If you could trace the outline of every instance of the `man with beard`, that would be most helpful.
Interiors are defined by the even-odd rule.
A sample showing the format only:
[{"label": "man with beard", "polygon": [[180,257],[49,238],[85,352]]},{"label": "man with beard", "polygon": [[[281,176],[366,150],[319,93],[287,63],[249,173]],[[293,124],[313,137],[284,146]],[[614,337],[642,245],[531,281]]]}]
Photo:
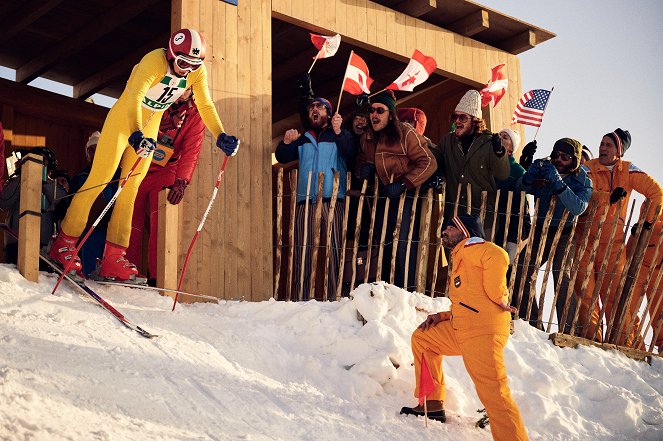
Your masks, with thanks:
[{"label": "man with beard", "polygon": [[[563,137],[554,144],[550,159],[536,159],[517,183],[516,191],[526,191],[539,201],[531,254],[532,257],[527,268],[522,267],[524,255],[519,260],[512,301],[512,306],[518,303],[519,293],[523,293],[518,316],[525,319],[532,287],[531,278],[538,269],[533,265],[540,245],[544,246],[542,265],[552,258],[553,280],[558,295],[555,307],[560,330],[567,333],[575,310],[575,298],[571,299],[566,325],[562,324],[561,320],[569,286],[570,276],[570,265],[563,266],[564,246],[557,246],[554,256],[550,256],[550,251],[557,229],[562,228],[559,244],[568,244],[574,219],[585,211],[592,193],[592,182],[580,166],[582,150],[582,145],[578,140]],[[547,235],[543,244],[542,232],[545,218],[553,196],[557,197],[557,201]],[[533,295],[530,318],[530,325],[536,326],[539,309],[535,296]],[[561,226],[560,222],[565,210],[569,212],[566,222]],[[521,291],[520,281],[526,269],[526,277]],[[559,271],[563,271],[561,282],[557,287]],[[573,257],[573,248],[568,254]]]},{"label": "man with beard", "polygon": [[[444,164],[444,175],[446,179],[445,219],[452,217],[457,196],[460,191],[458,213],[465,213],[470,205],[473,214],[478,214],[481,206],[481,192],[487,191],[487,199],[485,225],[488,231],[492,227],[497,187],[496,180],[504,180],[509,177],[511,168],[504,148],[498,135],[487,131],[485,122],[482,118],[480,93],[475,90],[470,90],[462,97],[451,116],[451,121],[454,125],[454,131],[445,135],[439,144]],[[471,202],[468,201],[467,184],[471,184]]]},{"label": "man with beard", "polygon": [[[309,288],[311,265],[313,210],[309,205],[308,216],[305,220],[308,174],[312,174],[309,190],[309,204],[316,203],[319,171],[324,173],[323,200],[321,231],[326,231],[330,214],[330,205],[335,171],[340,173],[340,184],[333,217],[331,243],[326,245],[332,249],[328,271],[328,300],[335,300],[339,266],[344,208],[343,200],[346,193],[346,177],[347,170],[346,159],[355,155],[355,147],[349,132],[341,128],[342,118],[338,112],[332,116],[332,106],[326,98],[317,97],[312,99],[307,108],[308,114],[308,130],[302,135],[295,129],[286,130],[282,141],[278,145],[275,152],[276,159],[280,164],[298,160],[297,203],[295,217],[295,227],[294,285],[295,293],[299,290],[302,259],[302,252],[305,252],[303,290],[300,297],[307,301],[311,295]],[[305,221],[308,225],[307,242],[303,243]]]},{"label": "man with beard", "polygon": [[[378,94],[371,99],[370,128],[361,138],[361,149],[356,162],[360,178],[371,180],[377,173],[379,180],[379,195],[385,195],[391,200],[387,217],[386,225],[383,225],[386,202],[385,198],[379,198],[376,214],[374,233],[379,236],[384,226],[386,241],[382,264],[381,280],[390,281],[391,265],[393,246],[392,241],[399,213],[399,198],[405,193],[395,259],[394,284],[405,289],[414,289],[417,255],[418,234],[413,237],[408,261],[407,256],[408,235],[411,223],[414,223],[413,231],[419,232],[418,226],[421,209],[417,206],[416,215],[412,216],[415,188],[421,186],[436,170],[437,164],[424,138],[416,132],[412,126],[401,123],[397,117],[395,96],[388,90]],[[408,263],[406,280],[406,259]]]},{"label": "man with beard", "polygon": [[[489,418],[493,440],[527,440],[527,434],[519,410],[510,393],[504,360],[504,349],[509,336],[510,313],[516,310],[508,305],[508,292],[505,283],[509,261],[507,253],[495,244],[485,241],[480,219],[474,215],[458,215],[448,222],[441,239],[444,247],[451,251],[451,281],[449,292],[451,310],[429,315],[414,332],[411,339],[416,379],[415,396],[419,397],[419,390],[422,361],[424,357],[436,387],[425,399],[429,418],[444,422],[445,381],[442,366],[443,356],[462,356],[464,364],[475,385],[478,396],[485,408]],[[424,416],[424,405],[413,407],[402,407],[400,414]]]}]

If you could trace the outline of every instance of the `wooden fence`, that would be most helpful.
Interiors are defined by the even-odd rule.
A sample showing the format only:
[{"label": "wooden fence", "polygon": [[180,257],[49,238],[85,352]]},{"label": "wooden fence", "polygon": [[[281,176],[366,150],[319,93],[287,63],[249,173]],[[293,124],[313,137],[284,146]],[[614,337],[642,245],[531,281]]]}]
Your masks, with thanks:
[{"label": "wooden fence", "polygon": [[[524,319],[546,331],[565,331],[558,323],[566,323],[566,333],[596,340],[603,334],[603,342],[626,346],[628,335],[638,336],[629,346],[652,351],[663,324],[660,263],[662,254],[663,232],[652,237],[652,230],[640,228],[631,236],[632,246],[626,246],[625,239],[631,220],[624,222],[616,217],[606,226],[609,206],[598,206],[592,201],[582,217],[574,220],[565,241],[561,244],[562,228],[550,228],[556,202],[554,198],[544,218],[537,218],[538,200],[534,206],[528,233],[524,215],[518,216],[516,254],[508,279],[509,292],[517,297],[517,308],[524,297],[528,302]],[[380,193],[378,182],[354,182],[349,174],[342,177],[346,182],[346,198],[338,198],[341,176],[335,173],[332,197],[322,200],[324,175],[319,173],[317,191],[311,188],[312,176],[307,177],[307,190],[299,203],[305,218],[311,213],[313,223],[304,222],[298,243],[311,243],[295,252],[295,215],[297,208],[297,169],[286,172],[279,167],[276,178],[274,241],[274,294],[278,300],[302,300],[307,289],[315,299],[340,299],[360,284],[383,279],[394,284],[396,269],[396,247],[404,241],[400,231],[405,197],[412,198],[411,220],[406,242],[405,281],[408,281],[408,260],[412,246],[417,248],[414,284],[404,288],[433,296],[447,295],[449,267],[439,239],[442,231],[445,194],[444,185],[438,194],[431,189],[410,191],[398,200],[390,200]],[[520,193],[520,206],[512,207],[515,194],[508,192],[502,237],[496,237],[496,213],[489,212],[487,192],[483,192],[480,204],[472,205],[470,186],[455,194],[454,213],[472,210],[459,205],[460,192],[467,190],[467,203],[483,220],[490,222],[485,227],[486,239],[499,244],[505,244],[513,207],[516,213],[528,213],[525,192]],[[610,228],[610,241],[603,255],[608,256],[614,246],[625,258],[626,264],[621,271],[619,261],[612,262],[606,257],[600,262],[595,262],[599,255],[600,235],[589,235],[589,227],[597,222],[603,228]],[[547,290],[548,281],[554,279],[558,288],[565,271],[570,274],[569,289],[561,316],[553,321],[560,289]],[[340,250],[330,247],[336,204],[342,204],[341,237]],[[335,252],[340,257],[335,293],[329,293],[330,262]],[[386,235],[389,204],[400,204],[392,237]],[[608,315],[600,302],[602,285],[614,293],[613,308]],[[642,269],[643,256],[648,247],[655,248],[652,267]],[[562,247],[562,267],[554,275],[553,258],[558,247]],[[600,305],[599,326],[589,327],[592,309]],[[522,295],[529,266],[537,269],[532,272],[529,295]],[[308,286],[304,287],[304,260],[312,258]],[[548,256],[544,256],[544,247],[549,231],[555,230]],[[636,281],[649,287],[646,296],[636,292]],[[586,317],[576,305],[584,301],[590,305]],[[533,254],[536,224],[539,224],[538,250]],[[596,278],[595,289],[587,293],[590,276]],[[563,225],[570,215],[565,209],[558,225]],[[499,189],[492,207],[498,207],[501,195]],[[538,301],[538,314],[532,315],[532,303]],[[323,207],[328,204],[328,217],[323,219]],[[641,213],[645,213],[650,204],[646,200]],[[388,272],[382,268],[385,261],[390,263]],[[385,259],[385,253],[391,253],[391,261]],[[651,317],[647,311],[659,311]],[[377,209],[381,198],[383,210]],[[638,225],[644,224],[641,214]],[[512,292],[517,285],[520,292]]]}]

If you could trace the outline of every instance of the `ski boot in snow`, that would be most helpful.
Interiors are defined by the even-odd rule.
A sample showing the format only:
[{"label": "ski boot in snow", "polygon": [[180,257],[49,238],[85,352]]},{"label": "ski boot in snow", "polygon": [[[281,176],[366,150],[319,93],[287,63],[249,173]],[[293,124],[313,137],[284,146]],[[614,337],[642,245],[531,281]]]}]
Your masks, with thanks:
[{"label": "ski boot in snow", "polygon": [[50,261],[60,268],[64,271],[71,262],[72,262],[67,275],[77,282],[83,282],[85,279],[81,272],[82,266],[81,260],[75,252],[77,242],[79,238],[67,235],[61,230],[56,237],[51,239],[51,241],[45,250]]},{"label": "ski boot in snow", "polygon": [[[427,400],[426,404],[427,410],[427,415],[429,419],[437,421],[444,423],[446,420],[445,412],[443,406],[443,401],[439,400]],[[422,405],[418,405],[415,407],[404,407],[401,409],[400,414],[405,415],[413,415],[419,417],[419,416],[423,417],[425,415],[424,406]]]},{"label": "ski boot in snow", "polygon": [[91,278],[98,281],[124,283],[140,285],[145,285],[148,280],[144,277],[138,276],[138,271],[135,265],[125,258],[127,248],[106,241],[102,262],[98,264],[96,270],[91,274]]}]

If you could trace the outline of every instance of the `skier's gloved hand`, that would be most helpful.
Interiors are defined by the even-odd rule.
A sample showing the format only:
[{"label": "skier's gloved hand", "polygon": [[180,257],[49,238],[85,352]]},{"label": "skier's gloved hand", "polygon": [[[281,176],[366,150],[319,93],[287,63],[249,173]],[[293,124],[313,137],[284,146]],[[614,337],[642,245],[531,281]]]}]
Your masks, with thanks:
[{"label": "skier's gloved hand", "polygon": [[376,169],[375,165],[370,163],[366,163],[361,166],[358,175],[360,179],[364,180],[373,181],[375,177],[376,171]]},{"label": "skier's gloved hand", "polygon": [[565,190],[567,187],[557,169],[553,166],[548,168],[547,167],[545,178],[550,186],[551,191],[555,194],[558,194]]},{"label": "skier's gloved hand", "polygon": [[218,138],[216,144],[227,156],[234,156],[239,148],[240,141],[237,137],[228,135],[225,133],[221,133]]},{"label": "skier's gloved hand", "polygon": [[546,162],[550,162],[542,159],[538,159],[532,163],[522,178],[522,183],[525,185],[530,186],[534,184],[534,182],[544,177],[546,168],[547,168]]},{"label": "skier's gloved hand", "polygon": [[401,182],[395,182],[385,185],[385,189],[387,196],[391,199],[397,199],[405,192],[406,188],[405,184]]},{"label": "skier's gloved hand", "polygon": [[532,163],[534,155],[537,149],[537,141],[535,140],[526,144],[523,148],[521,154],[519,163],[526,171]]},{"label": "skier's gloved hand", "polygon": [[134,149],[137,155],[142,158],[147,158],[155,150],[157,145],[155,140],[151,138],[145,138],[141,130],[132,133],[129,138],[128,142]]},{"label": "skier's gloved hand", "polygon": [[167,199],[171,204],[176,205],[180,203],[183,199],[184,191],[189,183],[186,179],[182,178],[177,178],[172,186],[171,186],[167,196]]},{"label": "skier's gloved hand", "polygon": [[623,198],[627,196],[627,193],[624,188],[620,187],[616,187],[611,194],[609,200],[611,205],[616,203]]},{"label": "skier's gloved hand", "polygon": [[438,174],[434,174],[426,181],[421,185],[421,190],[427,190],[431,188],[437,193],[441,192],[443,181],[444,183],[444,177]]}]

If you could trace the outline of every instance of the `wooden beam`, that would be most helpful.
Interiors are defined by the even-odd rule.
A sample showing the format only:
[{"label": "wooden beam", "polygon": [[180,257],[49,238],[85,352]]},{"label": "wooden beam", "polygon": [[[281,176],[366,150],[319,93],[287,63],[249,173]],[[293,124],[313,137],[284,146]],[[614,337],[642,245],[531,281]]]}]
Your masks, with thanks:
[{"label": "wooden beam", "polygon": [[548,338],[558,347],[565,347],[576,348],[580,345],[587,346],[594,346],[606,350],[616,350],[622,353],[628,357],[640,361],[644,361],[650,364],[653,356],[660,357],[662,355],[626,347],[614,345],[615,344],[599,343],[585,338],[558,333],[551,333]]},{"label": "wooden beam", "polygon": [[396,9],[412,17],[416,18],[421,16],[436,9],[437,7],[437,0],[407,0],[398,5]]},{"label": "wooden beam", "polygon": [[142,1],[126,0],[112,8],[104,15],[103,20],[94,20],[74,34],[68,36],[46,52],[35,57],[29,62],[20,67],[16,71],[16,82],[27,84],[47,71],[59,62],[72,56],[107,34],[107,33],[130,20],[154,4],[158,0],[146,0]]},{"label": "wooden beam", "polygon": [[411,93],[401,99],[397,100],[397,107],[409,107],[408,103],[415,101],[421,96],[426,95],[428,99],[433,99],[432,94],[443,89],[445,86],[449,86],[449,84],[452,80],[446,78],[441,81],[427,87]]},{"label": "wooden beam", "polygon": [[17,265],[20,273],[29,281],[38,282],[39,274],[40,229],[41,221],[41,202],[43,159],[41,155],[29,154],[22,160],[21,172],[19,214],[18,249]]},{"label": "wooden beam", "polygon": [[524,32],[504,41],[500,44],[498,46],[502,49],[516,55],[519,54],[536,46],[536,37],[535,33],[531,29]]},{"label": "wooden beam", "polygon": [[[158,232],[157,255],[157,286],[161,288],[172,289],[177,289],[179,270],[178,272],[179,212],[180,205],[172,205],[167,200],[168,190],[161,190],[158,196]],[[175,297],[175,293],[165,290],[161,294]]]},{"label": "wooden beam", "polygon": [[470,37],[478,33],[489,29],[490,25],[489,16],[489,11],[481,9],[472,13],[453,23],[449,27],[449,29],[459,34]]},{"label": "wooden beam", "polygon": [[162,46],[168,40],[168,34],[163,34],[125,56],[121,59],[105,69],[91,76],[86,78],[73,86],[73,97],[79,99],[84,100],[103,89],[118,78],[129,74],[134,65],[138,63],[145,54],[154,49]]},{"label": "wooden beam", "polygon": [[60,4],[64,0],[32,0],[24,5],[15,12],[6,17],[1,21],[6,25],[0,35],[0,45],[6,42],[19,32],[26,28]]}]

